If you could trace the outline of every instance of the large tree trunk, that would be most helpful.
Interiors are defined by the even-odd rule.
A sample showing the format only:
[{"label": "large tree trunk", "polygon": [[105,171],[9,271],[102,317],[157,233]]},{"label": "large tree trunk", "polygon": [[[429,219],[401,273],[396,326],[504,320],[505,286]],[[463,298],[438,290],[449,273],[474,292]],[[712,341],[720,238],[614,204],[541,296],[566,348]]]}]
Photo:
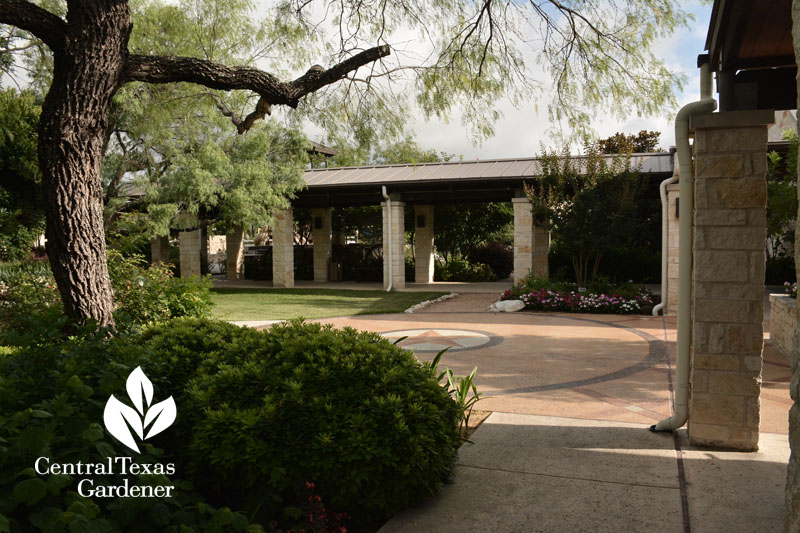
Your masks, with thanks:
[{"label": "large tree trunk", "polygon": [[64,49],[54,51],[54,78],[42,108],[39,129],[39,161],[42,172],[47,220],[47,249],[51,265],[67,315],[78,323],[95,320],[102,326],[113,326],[113,296],[106,264],[102,193],[100,177],[104,139],[112,97],[121,85],[131,25],[127,4],[123,1],[69,2],[68,29]]}]

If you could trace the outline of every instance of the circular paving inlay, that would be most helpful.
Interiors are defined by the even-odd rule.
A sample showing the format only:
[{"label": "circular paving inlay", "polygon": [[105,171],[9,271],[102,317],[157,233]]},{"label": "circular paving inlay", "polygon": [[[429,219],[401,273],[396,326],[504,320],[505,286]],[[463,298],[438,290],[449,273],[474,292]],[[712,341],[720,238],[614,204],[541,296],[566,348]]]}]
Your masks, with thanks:
[{"label": "circular paving inlay", "polygon": [[403,348],[417,352],[438,352],[447,348],[449,352],[470,350],[498,344],[502,341],[502,337],[494,336],[484,332],[472,330],[450,329],[435,328],[437,329],[414,329],[400,330],[381,333],[382,336],[393,342],[402,337],[407,337],[398,344]]}]

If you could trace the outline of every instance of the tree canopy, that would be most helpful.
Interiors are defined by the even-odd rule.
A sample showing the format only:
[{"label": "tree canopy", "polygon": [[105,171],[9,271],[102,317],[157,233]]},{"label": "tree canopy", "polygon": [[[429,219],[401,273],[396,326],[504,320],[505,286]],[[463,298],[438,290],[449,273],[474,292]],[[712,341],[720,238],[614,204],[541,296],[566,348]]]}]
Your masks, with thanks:
[{"label": "tree canopy", "polygon": [[[416,0],[335,0],[324,5],[309,0],[277,0],[267,8],[266,22],[252,30],[229,6],[253,7],[249,2],[212,0],[161,7],[173,16],[165,22],[158,17],[156,37],[139,43],[135,28],[148,25],[146,1],[105,0],[90,2],[0,0],[0,22],[28,32],[50,50],[43,64],[53,69],[40,119],[38,152],[47,217],[48,253],[67,314],[80,322],[90,319],[112,325],[112,295],[106,268],[100,169],[108,142],[115,98],[122,90],[136,90],[136,83],[156,84],[189,83],[215,91],[245,91],[241,107],[207,96],[241,134],[280,106],[298,111],[287,116],[290,121],[310,120],[329,132],[343,132],[363,146],[375,139],[399,136],[414,101],[425,117],[444,118],[458,108],[477,139],[492,134],[501,98],[525,104],[551,86],[554,96],[547,108],[553,121],[586,130],[595,107],[616,114],[651,114],[669,109],[675,103],[674,88],[683,86],[683,77],[670,71],[652,52],[654,42],[687,21],[687,15],[670,0],[591,0],[579,2],[556,0],[503,3],[499,0],[432,2]],[[182,41],[169,38],[169,23],[194,10],[204,27]],[[233,57],[237,38],[251,39],[258,56]],[[242,28],[212,46],[205,36],[216,37],[226,22],[242,24]],[[202,48],[203,55],[187,55],[182,43],[193,42]]]},{"label": "tree canopy", "polygon": [[657,147],[661,133],[656,131],[641,130],[638,134],[632,134],[628,135],[618,132],[608,138],[600,139],[596,142],[597,150],[602,153],[607,154],[642,153],[648,153],[658,151]]},{"label": "tree canopy", "polygon": [[40,109],[33,94],[29,92],[19,92],[10,88],[0,92],[0,260],[22,259],[28,255],[31,248],[44,230],[44,211],[41,204],[40,175],[37,162],[37,138],[36,129],[39,117]]}]

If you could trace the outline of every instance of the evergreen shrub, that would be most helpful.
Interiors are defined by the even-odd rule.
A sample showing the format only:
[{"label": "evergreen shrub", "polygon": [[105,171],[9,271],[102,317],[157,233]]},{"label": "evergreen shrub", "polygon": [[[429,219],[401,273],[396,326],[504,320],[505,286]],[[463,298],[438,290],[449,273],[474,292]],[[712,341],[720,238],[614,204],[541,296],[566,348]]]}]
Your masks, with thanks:
[{"label": "evergreen shrub", "polygon": [[[461,442],[458,426],[461,414],[446,385],[439,385],[433,368],[376,334],[298,322],[278,324],[264,332],[206,319],[184,318],[147,326],[142,333],[123,334],[111,339],[96,335],[78,335],[60,342],[0,351],[0,516],[0,525],[9,524],[11,530],[184,531],[258,531],[277,527],[309,530],[326,504],[332,524],[347,513],[356,522],[375,523],[437,491],[453,468],[457,449]],[[174,498],[104,498],[79,496],[75,476],[37,475],[32,468],[37,457],[45,455],[59,462],[97,463],[132,453],[105,430],[102,411],[111,393],[126,402],[126,378],[139,365],[153,384],[157,401],[172,395],[177,405],[177,419],[167,431],[140,443],[142,454],[133,454],[135,462],[176,464],[176,475],[139,476],[138,483],[175,485]],[[119,484],[121,479],[101,475],[94,484]],[[309,487],[313,488],[314,509],[307,506]]]}]

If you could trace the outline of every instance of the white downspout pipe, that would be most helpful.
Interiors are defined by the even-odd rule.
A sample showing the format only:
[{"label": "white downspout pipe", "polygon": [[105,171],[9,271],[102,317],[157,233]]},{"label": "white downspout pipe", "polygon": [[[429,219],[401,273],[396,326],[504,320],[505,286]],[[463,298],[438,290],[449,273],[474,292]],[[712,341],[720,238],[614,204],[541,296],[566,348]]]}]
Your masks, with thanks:
[{"label": "white downspout pipe", "polygon": [[382,185],[381,192],[383,197],[386,201],[387,215],[387,226],[388,234],[387,238],[388,250],[387,254],[384,259],[385,261],[388,257],[389,264],[388,265],[388,271],[389,281],[385,292],[391,292],[393,284],[393,273],[392,250],[392,220],[391,199],[387,192],[386,187]]},{"label": "white downspout pipe", "polygon": [[662,181],[659,188],[662,210],[662,250],[661,273],[661,302],[652,309],[652,316],[658,316],[659,311],[665,308],[667,301],[668,258],[668,201],[666,188],[670,184],[675,183],[679,176],[676,172],[672,177]]},{"label": "white downspout pipe", "polygon": [[679,290],[677,336],[676,379],[673,415],[650,427],[652,431],[671,431],[684,425],[688,419],[689,399],[689,374],[691,339],[692,270],[694,178],[691,147],[689,143],[689,120],[692,115],[710,113],[716,110],[716,103],[711,94],[712,77],[708,63],[708,55],[698,57],[698,64],[700,68],[701,100],[685,105],[677,114],[675,124],[675,133],[679,165],[680,188],[679,193]]}]

